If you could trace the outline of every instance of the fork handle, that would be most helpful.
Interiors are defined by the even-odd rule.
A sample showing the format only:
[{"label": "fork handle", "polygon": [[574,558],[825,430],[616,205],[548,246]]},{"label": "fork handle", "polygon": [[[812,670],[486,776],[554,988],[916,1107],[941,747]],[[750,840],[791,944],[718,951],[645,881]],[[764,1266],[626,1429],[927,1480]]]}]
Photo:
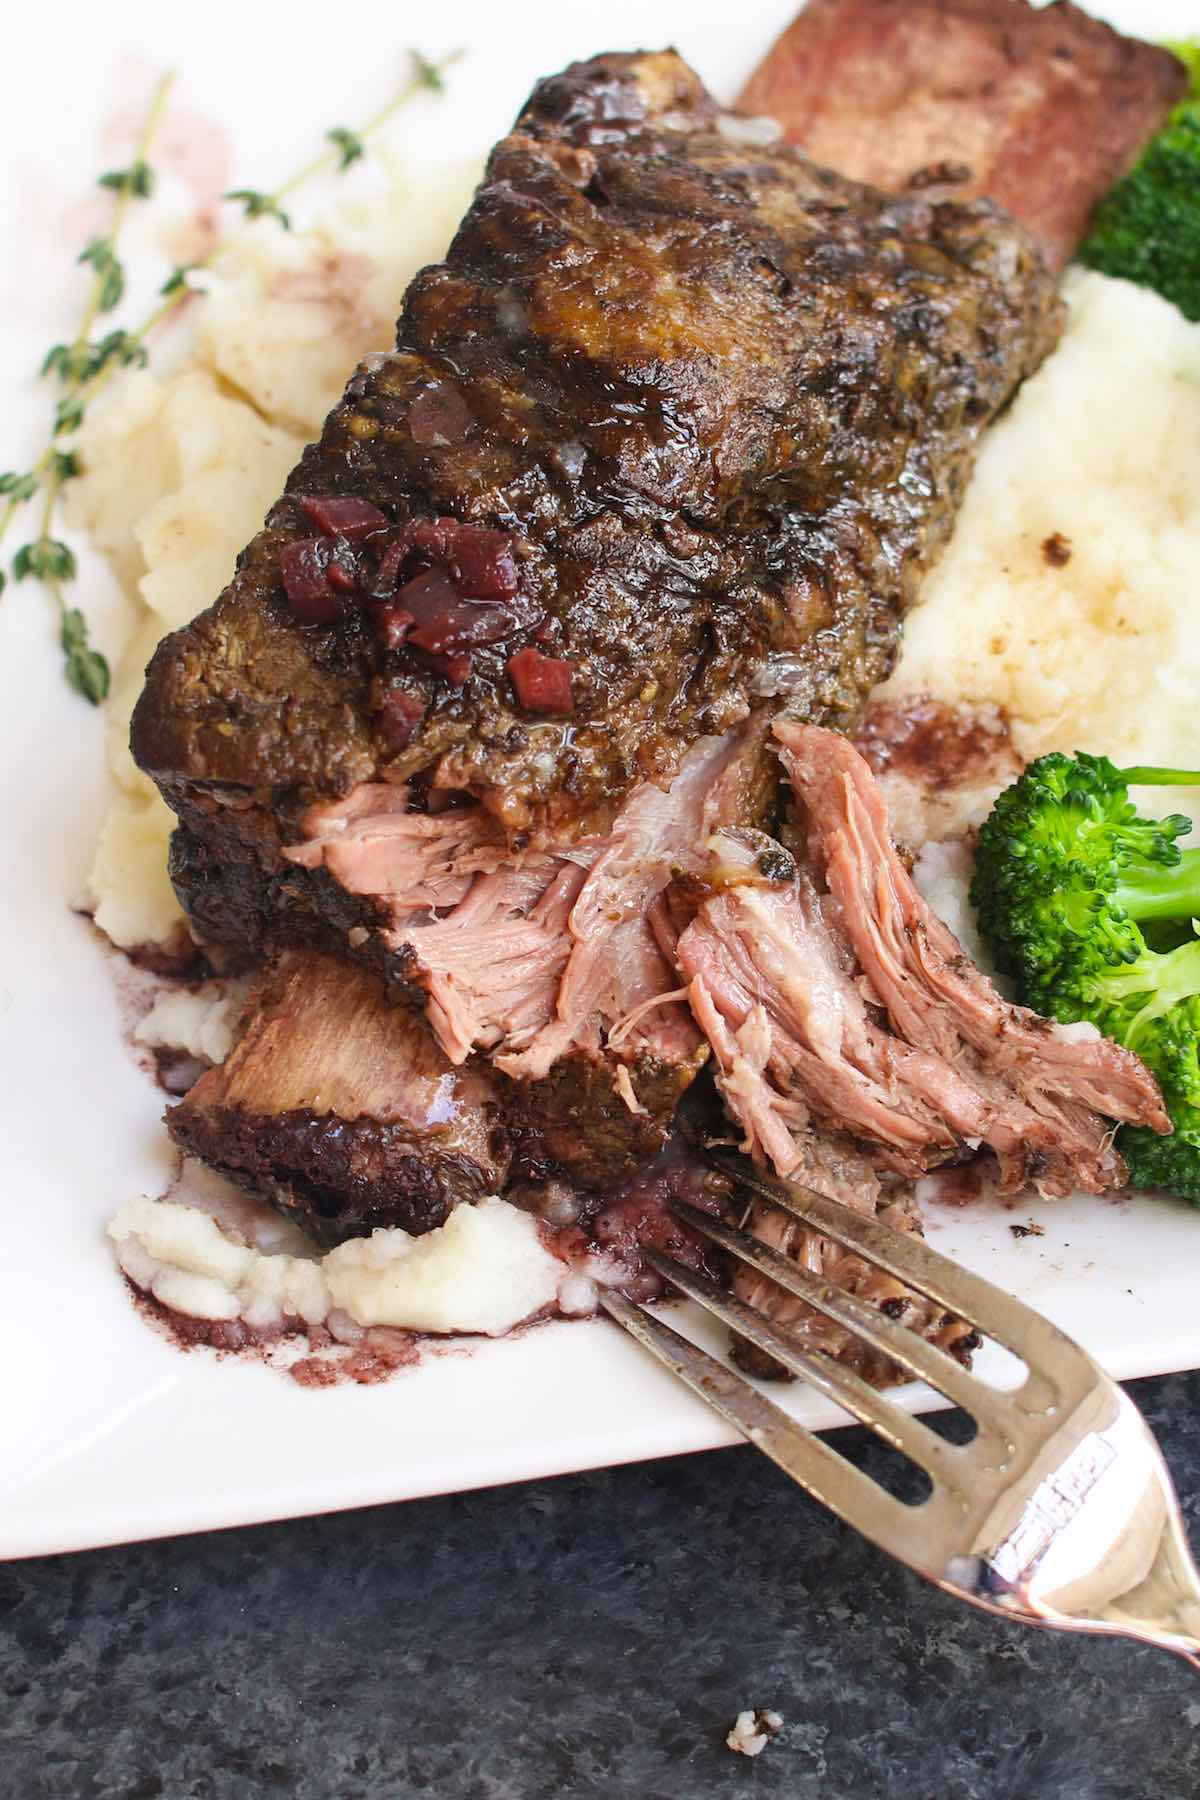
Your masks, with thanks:
[{"label": "fork handle", "polygon": [[1159,1523],[1159,1533],[1152,1561],[1142,1578],[1130,1589],[1072,1607],[1068,1595],[1038,1596],[1036,1578],[1006,1591],[982,1558],[971,1593],[961,1579],[953,1581],[953,1590],[987,1609],[1058,1629],[1125,1636],[1181,1656],[1200,1674],[1200,1580],[1188,1546],[1181,1517],[1173,1496],[1163,1496],[1167,1507]]},{"label": "fork handle", "polygon": [[1200,1593],[1195,1566],[1188,1548],[1178,1511],[1172,1506],[1165,1526],[1155,1562],[1145,1581],[1134,1593],[1114,1602],[1108,1610],[1116,1625],[1133,1636],[1177,1653],[1200,1672]]}]

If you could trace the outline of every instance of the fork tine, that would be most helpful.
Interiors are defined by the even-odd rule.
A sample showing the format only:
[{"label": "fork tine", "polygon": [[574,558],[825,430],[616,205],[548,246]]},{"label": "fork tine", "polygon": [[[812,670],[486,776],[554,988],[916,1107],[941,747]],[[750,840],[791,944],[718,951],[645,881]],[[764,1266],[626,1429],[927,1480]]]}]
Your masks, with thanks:
[{"label": "fork tine", "polygon": [[894,1448],[951,1488],[960,1484],[964,1472],[960,1450],[893,1403],[850,1368],[825,1353],[806,1349],[799,1341],[776,1330],[766,1315],[734,1296],[707,1277],[652,1249],[644,1249],[641,1256],[657,1271],[735,1333],[747,1339],[837,1403]]},{"label": "fork tine", "polygon": [[660,1319],[613,1290],[601,1290],[600,1303],[608,1313],[724,1419],[817,1500],[846,1520],[881,1548],[903,1561],[910,1560],[913,1522],[921,1510],[899,1501],[797,1422],[750,1383],[678,1333]]},{"label": "fork tine", "polygon": [[911,1377],[925,1381],[1004,1440],[1010,1439],[1012,1422],[1005,1396],[981,1382],[943,1351],[851,1293],[813,1275],[746,1232],[733,1228],[684,1202],[671,1201],[671,1209],[675,1215],[794,1296],[805,1301],[900,1366]]},{"label": "fork tine", "polygon": [[1033,1369],[1043,1356],[1083,1368],[1092,1366],[1085,1353],[1048,1320],[996,1286],[945,1257],[918,1238],[900,1232],[798,1183],[779,1183],[763,1175],[742,1158],[711,1153],[712,1164],[763,1199],[824,1236],[828,1236],[960,1317],[1016,1354]]}]

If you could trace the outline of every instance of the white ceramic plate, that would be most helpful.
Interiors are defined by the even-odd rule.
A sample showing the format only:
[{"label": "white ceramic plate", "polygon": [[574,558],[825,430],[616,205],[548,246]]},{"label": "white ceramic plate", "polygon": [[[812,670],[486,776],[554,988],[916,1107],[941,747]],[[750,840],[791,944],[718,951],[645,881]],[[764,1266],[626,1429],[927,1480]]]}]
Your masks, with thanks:
[{"label": "white ceramic plate", "polygon": [[[555,1324],[459,1354],[439,1354],[382,1387],[306,1391],[254,1361],[177,1351],[144,1324],[115,1273],[102,1224],[129,1194],[162,1191],[168,1172],[161,1097],[126,1054],[110,971],[88,925],[71,914],[106,800],[101,720],[63,687],[45,598],[29,585],[9,589],[0,605],[0,1165],[5,1247],[0,1276],[0,1556],[18,1556],[360,1505],[716,1446],[732,1440],[708,1413],[606,1322]],[[21,466],[44,420],[47,393],[30,378],[49,342],[73,330],[79,296],[70,261],[88,225],[80,197],[113,155],[104,133],[164,65],[180,70],[180,101],[228,129],[237,178],[267,186],[300,162],[317,129],[366,114],[391,90],[410,32],[430,56],[467,46],[449,96],[411,123],[411,155],[458,161],[499,137],[537,76],[598,49],[676,43],[719,93],[730,96],[792,12],[792,0],[751,0],[718,9],[680,0],[495,5],[446,0],[431,13],[351,0],[283,30],[278,7],[213,0],[198,9],[116,0],[87,9],[24,8],[0,125],[0,374],[4,396],[0,466]],[[1047,1311],[1123,1378],[1200,1363],[1200,1320],[1194,1296],[1200,1217],[1182,1204],[1079,1202],[1035,1207],[1046,1236],[1014,1241],[1011,1214],[984,1207],[934,1220],[934,1242]],[[1193,0],[1116,0],[1099,11],[1146,36],[1195,28]],[[119,646],[121,610],[104,569],[86,557],[82,588],[105,649]],[[783,1401],[813,1425],[840,1422],[835,1410],[793,1389]],[[934,1397],[914,1388],[908,1402],[927,1407]]]}]

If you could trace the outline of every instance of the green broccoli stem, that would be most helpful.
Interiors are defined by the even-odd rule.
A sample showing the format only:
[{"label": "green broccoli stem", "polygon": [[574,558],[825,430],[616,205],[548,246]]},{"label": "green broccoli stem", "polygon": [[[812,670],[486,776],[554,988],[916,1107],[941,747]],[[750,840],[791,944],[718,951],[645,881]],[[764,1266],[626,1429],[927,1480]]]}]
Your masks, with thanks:
[{"label": "green broccoli stem", "polygon": [[1124,869],[1112,897],[1136,923],[1161,920],[1200,918],[1200,848],[1182,852],[1179,862],[1171,866],[1150,865],[1137,872]]},{"label": "green broccoli stem", "polygon": [[1135,766],[1117,771],[1120,779],[1126,786],[1200,786],[1200,772],[1149,766]]},{"label": "green broccoli stem", "polygon": [[1096,1020],[1103,1032],[1138,1053],[1140,1034],[1155,1020],[1163,1018],[1181,1004],[1200,994],[1200,939],[1195,939],[1164,954],[1148,950],[1135,961],[1113,967],[1096,977],[1093,990],[1106,1006],[1121,1009],[1106,1021]]}]

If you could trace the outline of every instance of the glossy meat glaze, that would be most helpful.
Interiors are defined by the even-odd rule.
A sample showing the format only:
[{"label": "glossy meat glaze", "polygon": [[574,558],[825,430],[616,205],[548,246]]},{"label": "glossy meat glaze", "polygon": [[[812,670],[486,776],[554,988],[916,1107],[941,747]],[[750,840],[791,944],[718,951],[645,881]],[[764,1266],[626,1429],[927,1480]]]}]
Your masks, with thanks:
[{"label": "glossy meat glaze", "polygon": [[[511,850],[603,829],[638,781],[667,782],[693,742],[741,720],[761,696],[782,695],[805,717],[843,724],[892,662],[901,616],[951,525],[981,431],[1054,342],[1060,315],[1053,284],[1025,232],[991,205],[897,198],[850,183],[723,114],[675,53],[600,56],[539,84],[489,169],[444,263],[424,270],[407,293],[394,352],[366,359],[215,605],[156,652],[133,724],[133,751],[185,822],[173,871],[202,935],[248,948],[329,927],[337,944],[370,907],[280,859],[311,805],[377,780],[480,800]],[[324,501],[351,497],[368,509],[345,538]]]}]

